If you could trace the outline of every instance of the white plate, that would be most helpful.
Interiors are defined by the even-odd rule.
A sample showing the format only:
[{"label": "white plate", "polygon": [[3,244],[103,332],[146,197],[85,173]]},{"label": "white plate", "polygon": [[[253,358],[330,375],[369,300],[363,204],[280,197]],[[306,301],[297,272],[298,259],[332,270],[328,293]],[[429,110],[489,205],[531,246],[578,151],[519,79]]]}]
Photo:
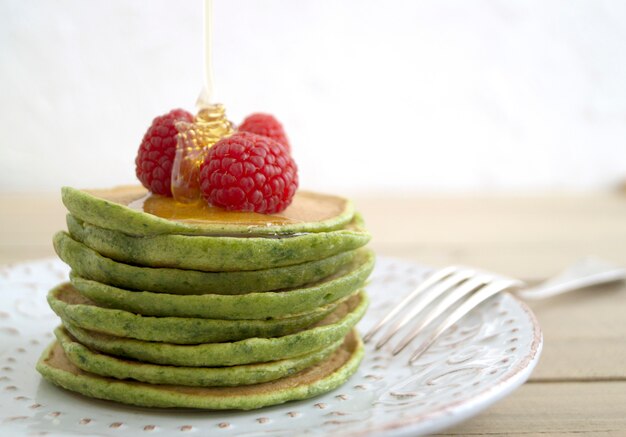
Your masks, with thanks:
[{"label": "white plate", "polygon": [[[52,338],[51,330],[59,323],[45,301],[46,290],[67,277],[68,268],[58,260],[44,260],[0,268],[0,435],[57,435],[96,434],[104,436],[167,434],[177,435],[198,434],[250,436],[258,435],[291,436],[295,434],[322,435],[366,435],[370,434],[413,435],[438,431],[474,415],[511,392],[528,378],[540,355],[543,340],[537,321],[526,305],[506,293],[492,298],[452,328],[413,367],[406,364],[410,350],[393,359],[388,350],[376,351],[368,344],[365,358],[359,370],[345,385],[330,393],[316,398],[248,412],[217,412],[136,408],[88,398],[65,391],[44,381],[34,369],[37,358]],[[405,261],[380,258],[368,288],[373,304],[359,327],[363,333],[396,301],[416,285],[425,272],[424,268]]]}]

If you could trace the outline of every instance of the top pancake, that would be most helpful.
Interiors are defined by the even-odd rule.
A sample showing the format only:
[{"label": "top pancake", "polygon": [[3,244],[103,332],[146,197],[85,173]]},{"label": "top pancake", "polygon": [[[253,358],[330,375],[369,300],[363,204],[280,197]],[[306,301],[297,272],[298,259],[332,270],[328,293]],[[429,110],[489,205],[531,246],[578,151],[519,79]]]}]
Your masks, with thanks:
[{"label": "top pancake", "polygon": [[202,202],[195,204],[181,204],[170,198],[151,194],[142,186],[123,186],[105,190],[81,190],[65,186],[62,190],[63,202],[72,215],[84,221],[103,228],[121,231],[133,235],[152,235],[171,234],[194,235],[272,236],[300,233],[325,232],[342,228],[353,219],[354,209],[350,201],[340,197],[303,191],[298,191],[287,209],[278,214],[269,215],[245,212],[236,212],[210,206]]}]

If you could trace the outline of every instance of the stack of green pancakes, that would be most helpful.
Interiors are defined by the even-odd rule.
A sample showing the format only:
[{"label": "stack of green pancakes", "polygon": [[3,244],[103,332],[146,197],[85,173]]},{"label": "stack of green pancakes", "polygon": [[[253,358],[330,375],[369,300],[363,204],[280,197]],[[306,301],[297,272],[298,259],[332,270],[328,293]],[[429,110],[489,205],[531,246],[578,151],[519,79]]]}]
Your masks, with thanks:
[{"label": "stack of green pancakes", "polygon": [[53,243],[58,256],[71,267],[70,281],[53,288],[48,295],[48,303],[63,322],[55,331],[56,341],[45,350],[36,367],[52,383],[88,396],[142,406],[217,409],[252,409],[312,397],[338,387],[356,371],[363,354],[363,345],[354,327],[364,314],[369,300],[362,289],[374,265],[374,254],[364,247],[371,238],[349,200],[338,197],[306,192],[297,193],[291,206],[279,215],[229,212],[203,204],[180,204],[169,198],[152,195],[140,187],[119,187],[111,190],[85,191],[64,187],[62,200],[69,211],[67,218],[68,231],[55,234]]}]

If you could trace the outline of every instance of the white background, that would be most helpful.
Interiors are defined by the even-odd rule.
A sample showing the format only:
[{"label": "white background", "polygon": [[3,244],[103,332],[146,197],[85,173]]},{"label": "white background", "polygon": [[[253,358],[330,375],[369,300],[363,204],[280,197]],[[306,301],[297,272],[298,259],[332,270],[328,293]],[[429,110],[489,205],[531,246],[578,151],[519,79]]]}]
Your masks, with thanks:
[{"label": "white background", "polygon": [[[607,189],[620,183],[626,176],[626,2],[554,0],[514,1],[367,1],[359,0],[289,1],[215,0],[214,63],[217,96],[236,124],[253,111],[272,112],[285,124],[299,167],[302,187],[348,193],[397,192],[583,190]],[[203,81],[201,1],[134,0],[96,1],[72,0],[21,1],[2,0],[0,7],[0,191],[56,191],[62,185],[89,187],[134,183],[134,157],[141,138],[152,118],[177,106],[192,110]]]}]

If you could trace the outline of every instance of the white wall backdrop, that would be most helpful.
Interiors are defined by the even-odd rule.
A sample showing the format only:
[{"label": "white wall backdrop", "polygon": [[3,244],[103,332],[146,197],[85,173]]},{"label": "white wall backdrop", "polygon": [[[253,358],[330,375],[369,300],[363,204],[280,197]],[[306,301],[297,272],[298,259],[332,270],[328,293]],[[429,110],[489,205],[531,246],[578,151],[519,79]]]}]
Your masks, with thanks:
[{"label": "white wall backdrop", "polygon": [[[486,1],[240,0],[215,0],[214,61],[217,96],[236,123],[252,111],[272,112],[282,120],[291,140],[304,187],[353,193],[390,190],[411,191],[470,191],[604,189],[625,179],[626,170],[626,2],[581,0]],[[56,190],[62,185],[89,187],[134,183],[134,158],[140,139],[153,117],[177,106],[192,109],[202,83],[202,1],[144,0],[85,1],[81,0],[1,1],[0,6],[0,191]]]}]

